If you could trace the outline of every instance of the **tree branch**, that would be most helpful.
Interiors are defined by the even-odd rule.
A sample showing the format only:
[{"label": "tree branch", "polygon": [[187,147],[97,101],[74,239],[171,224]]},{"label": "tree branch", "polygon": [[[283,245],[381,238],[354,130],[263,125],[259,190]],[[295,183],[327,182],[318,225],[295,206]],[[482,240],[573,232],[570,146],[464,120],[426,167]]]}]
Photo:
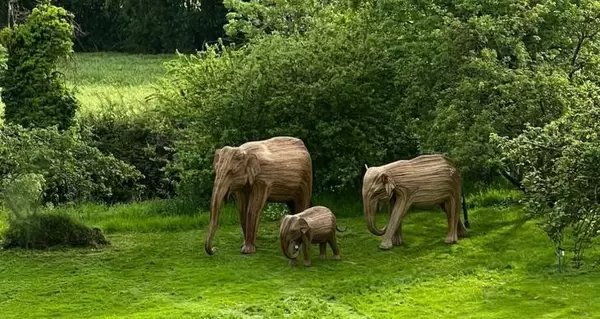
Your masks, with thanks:
[{"label": "tree branch", "polygon": [[507,170],[503,169],[498,169],[499,173],[505,178],[512,184],[519,189],[524,193],[527,193],[527,191],[522,184],[521,181],[509,174]]}]

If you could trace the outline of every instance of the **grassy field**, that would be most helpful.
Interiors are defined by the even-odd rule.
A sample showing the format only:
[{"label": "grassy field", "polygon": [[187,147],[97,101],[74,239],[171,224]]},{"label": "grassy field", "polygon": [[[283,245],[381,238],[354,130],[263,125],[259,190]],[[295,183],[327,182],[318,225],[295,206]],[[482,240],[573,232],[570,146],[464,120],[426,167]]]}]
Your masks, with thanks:
[{"label": "grassy field", "polygon": [[[75,53],[73,58],[63,62],[59,69],[64,75],[68,87],[74,90],[75,94],[81,105],[80,113],[102,111],[102,107],[111,104],[115,104],[126,107],[133,111],[142,111],[149,105],[145,98],[154,92],[152,86],[155,80],[166,72],[162,63],[177,57],[173,55],[140,55],[109,53]],[[0,100],[0,112],[3,112],[3,105]]]},{"label": "grassy field", "polygon": [[[155,201],[110,207],[89,205],[60,209],[91,226],[100,226],[113,244],[107,248],[39,251],[12,250],[0,252],[0,318],[343,318],[599,318],[600,273],[589,265],[582,271],[557,272],[553,246],[533,221],[526,221],[519,207],[514,204],[517,192],[493,191],[470,196],[468,202],[475,207],[470,211],[472,227],[467,238],[452,246],[445,245],[446,219],[442,212],[410,212],[404,225],[404,245],[387,252],[377,249],[380,239],[367,232],[358,199],[316,199],[315,203],[330,206],[338,216],[339,225],[348,231],[337,234],[342,252],[342,261],[318,260],[318,247],[312,247],[313,267],[289,267],[278,245],[278,220],[261,221],[256,255],[246,256],[238,252],[243,241],[237,214],[229,206],[223,214],[215,242],[219,252],[210,258],[203,250],[204,234],[208,218],[206,212],[182,213],[169,201]],[[83,107],[81,112],[102,112],[103,99],[110,99],[143,111],[145,97],[152,92],[152,82],[164,72],[161,63],[171,58],[167,56],[142,56],[111,54],[77,54],[74,67],[63,66],[70,85],[76,88]],[[588,251],[588,261],[598,257],[599,251]],[[0,230],[6,225],[0,220]]]},{"label": "grassy field", "polygon": [[156,79],[166,73],[162,63],[176,57],[172,55],[140,55],[105,53],[76,53],[72,60],[67,61],[60,67],[66,77],[67,85],[75,90],[76,96],[81,103],[81,112],[99,112],[104,105],[112,103],[126,106],[133,110],[143,110],[148,104],[145,99],[154,92],[152,86]]},{"label": "grassy field", "polygon": [[527,318],[591,318],[600,313],[600,306],[594,296],[600,296],[600,272],[557,273],[551,244],[532,222],[526,222],[518,207],[498,208],[478,208],[471,211],[472,227],[467,238],[452,246],[444,244],[446,226],[443,212],[413,212],[408,215],[404,228],[405,244],[390,251],[380,251],[377,247],[380,239],[368,233],[360,212],[360,203],[341,206],[335,210],[340,216],[338,224],[349,229],[338,235],[343,260],[325,260],[318,259],[318,246],[312,248],[313,265],[308,268],[301,266],[289,267],[278,246],[278,221],[261,221],[256,255],[246,256],[239,252],[242,238],[237,216],[230,208],[225,211],[216,238],[217,254],[211,258],[202,251],[207,215],[176,216],[154,209],[161,203],[151,202],[109,208],[91,205],[69,210],[71,214],[88,223],[106,228],[112,246],[101,249],[54,250],[42,252],[0,251],[0,312],[3,318],[278,318],[513,318],[517,315]]}]

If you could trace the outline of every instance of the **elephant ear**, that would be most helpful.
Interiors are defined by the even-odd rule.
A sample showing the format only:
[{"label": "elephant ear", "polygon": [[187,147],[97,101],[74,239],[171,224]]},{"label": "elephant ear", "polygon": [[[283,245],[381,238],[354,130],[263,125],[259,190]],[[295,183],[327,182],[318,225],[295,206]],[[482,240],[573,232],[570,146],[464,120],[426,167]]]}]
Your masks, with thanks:
[{"label": "elephant ear", "polygon": [[299,220],[299,224],[300,230],[304,236],[305,235],[306,235],[310,229],[308,224],[304,218],[300,218]]},{"label": "elephant ear", "polygon": [[255,154],[249,153],[247,154],[246,155],[246,173],[248,177],[248,182],[251,187],[254,184],[256,177],[260,172],[260,163],[257,156]]},{"label": "elephant ear", "polygon": [[388,198],[391,198],[393,194],[395,186],[392,179],[391,178],[387,173],[382,173],[381,178],[382,185],[384,186]]},{"label": "elephant ear", "polygon": [[221,153],[222,149],[217,149],[214,154],[213,165],[213,169],[216,170],[216,166],[219,160]]}]

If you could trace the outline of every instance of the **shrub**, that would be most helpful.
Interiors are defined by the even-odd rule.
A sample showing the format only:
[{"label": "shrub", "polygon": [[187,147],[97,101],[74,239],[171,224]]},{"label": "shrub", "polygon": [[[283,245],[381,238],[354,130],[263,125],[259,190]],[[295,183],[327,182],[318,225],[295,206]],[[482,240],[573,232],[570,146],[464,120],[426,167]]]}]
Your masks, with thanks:
[{"label": "shrub", "polygon": [[0,42],[4,44],[8,51],[7,67],[0,74],[0,87],[2,87],[2,99],[5,105],[5,118],[7,122],[21,125],[25,127],[46,127],[57,125],[61,131],[71,126],[75,113],[79,106],[73,94],[67,90],[57,70],[58,60],[66,57],[71,51],[72,45],[73,27],[70,21],[72,17],[68,12],[61,8],[50,5],[49,0],[42,0],[32,12],[25,23],[21,25],[17,24],[12,28],[5,28],[0,35]]},{"label": "shrub", "polygon": [[143,186],[141,197],[146,199],[153,198],[167,198],[174,195],[176,183],[178,182],[178,173],[168,169],[168,165],[173,161],[175,152],[173,137],[170,129],[164,127],[152,111],[138,115],[129,115],[124,113],[121,105],[108,104],[102,105],[103,112],[87,114],[80,119],[81,125],[89,129],[92,134],[93,143],[102,153],[111,155],[118,159],[135,167],[143,176],[137,183]]},{"label": "shrub", "polygon": [[182,191],[191,191],[206,204],[212,184],[212,158],[216,148],[279,135],[290,135],[302,139],[311,153],[315,178],[315,192],[336,192],[359,187],[365,164],[376,165],[403,158],[411,157],[417,154],[417,141],[411,129],[410,110],[401,108],[401,94],[392,77],[386,75],[394,72],[397,61],[387,54],[384,40],[366,37],[370,31],[368,22],[357,19],[353,24],[328,24],[308,30],[304,34],[284,36],[276,34],[255,39],[244,49],[233,51],[224,46],[212,47],[196,56],[186,56],[168,65],[169,74],[159,94],[167,108],[165,113],[179,133],[176,164],[182,172]]},{"label": "shrub", "polygon": [[44,201],[50,202],[54,204],[85,201],[90,200],[110,202],[123,201],[138,198],[140,189],[136,182],[141,178],[141,174],[133,167],[109,155],[102,154],[97,148],[89,145],[91,141],[89,132],[85,130],[78,131],[75,127],[61,133],[55,127],[49,128],[27,129],[17,126],[11,126],[0,127],[0,177],[15,176],[20,174],[35,173],[43,175],[46,181],[44,189]]},{"label": "shrub", "polygon": [[109,245],[100,229],[87,227],[75,221],[68,215],[41,213],[41,203],[44,185],[44,177],[39,174],[25,174],[10,178],[3,178],[2,183],[2,199],[10,210],[9,224],[2,234],[3,240],[1,244],[3,248],[47,248],[57,246],[64,246],[75,247]]},{"label": "shrub", "polygon": [[600,169],[600,108],[597,103],[600,94],[592,83],[586,93],[591,92],[589,96],[585,96],[573,101],[574,106],[561,118],[543,127],[529,127],[520,135],[512,139],[493,135],[492,140],[498,146],[503,162],[518,167],[523,173],[523,185],[526,190],[523,201],[527,212],[532,217],[540,218],[541,226],[559,249],[568,243],[572,243],[571,249],[566,249],[573,253],[573,262],[576,267],[581,267],[585,250],[592,245],[594,238],[600,236],[600,177],[598,173]]}]

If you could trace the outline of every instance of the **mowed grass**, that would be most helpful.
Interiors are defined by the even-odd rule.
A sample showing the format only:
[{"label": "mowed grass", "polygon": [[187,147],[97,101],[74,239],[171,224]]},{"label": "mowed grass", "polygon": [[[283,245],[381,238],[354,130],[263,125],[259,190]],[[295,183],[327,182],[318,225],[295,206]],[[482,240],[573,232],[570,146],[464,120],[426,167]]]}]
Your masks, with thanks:
[{"label": "mowed grass", "polygon": [[[102,112],[107,105],[117,105],[133,113],[143,111],[151,106],[147,99],[154,91],[153,84],[165,74],[164,62],[177,58],[176,55],[154,55],[107,53],[75,53],[72,58],[61,62],[58,69],[64,76],[67,87],[74,90],[75,95],[81,106],[79,114],[85,114],[89,112]],[[0,115],[3,115],[4,105],[0,99]]]},{"label": "mowed grass", "polygon": [[75,90],[76,96],[81,104],[80,113],[91,112],[102,112],[102,107],[109,104],[116,104],[127,108],[132,111],[142,111],[148,107],[147,97],[154,92],[153,84],[166,72],[163,63],[177,57],[173,55],[143,55],[112,53],[75,53],[72,59],[63,62],[60,67],[61,71],[65,74],[67,85]]},{"label": "mowed grass", "polygon": [[[445,245],[446,216],[440,211],[410,213],[404,223],[404,245],[387,252],[377,249],[380,239],[367,231],[358,203],[349,201],[343,206],[334,206],[340,228],[348,227],[347,231],[337,234],[343,257],[341,261],[333,261],[328,247],[328,260],[318,260],[318,245],[311,248],[312,267],[289,267],[278,245],[278,222],[263,220],[260,224],[256,255],[246,256],[239,252],[242,239],[237,213],[230,207],[224,210],[215,240],[218,251],[212,258],[205,254],[203,244],[208,215],[204,213],[185,216],[171,215],[156,202],[106,207],[89,205],[82,209],[72,209],[67,211],[88,224],[104,227],[112,244],[108,248],[43,251],[0,251],[0,312],[3,318],[342,318],[593,318],[600,314],[600,275],[597,271],[557,273],[551,243],[532,221],[526,221],[519,207],[472,209],[469,236],[455,245]],[[333,203],[322,200],[316,204]]]}]

